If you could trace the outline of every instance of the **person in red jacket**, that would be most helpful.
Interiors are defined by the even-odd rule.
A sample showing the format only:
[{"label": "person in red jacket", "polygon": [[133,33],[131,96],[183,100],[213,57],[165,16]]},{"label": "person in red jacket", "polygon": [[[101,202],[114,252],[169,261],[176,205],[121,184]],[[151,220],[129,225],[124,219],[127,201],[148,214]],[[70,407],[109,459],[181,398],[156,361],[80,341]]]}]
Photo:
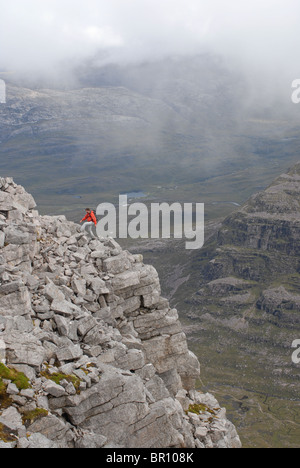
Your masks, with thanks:
[{"label": "person in red jacket", "polygon": [[87,208],[86,209],[86,213],[85,217],[79,222],[81,223],[85,221],[85,222],[81,228],[82,233],[83,232],[86,230],[90,236],[90,237],[94,238],[95,236],[92,230],[92,229],[94,225],[97,226],[97,222],[96,217],[94,213],[91,209]]}]

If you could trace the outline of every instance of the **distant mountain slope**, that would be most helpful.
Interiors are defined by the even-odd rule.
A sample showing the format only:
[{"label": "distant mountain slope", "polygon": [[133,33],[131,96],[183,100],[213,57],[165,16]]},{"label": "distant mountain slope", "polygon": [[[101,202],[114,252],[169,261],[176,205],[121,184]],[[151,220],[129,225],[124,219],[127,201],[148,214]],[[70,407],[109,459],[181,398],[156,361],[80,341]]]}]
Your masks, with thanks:
[{"label": "distant mountain slope", "polygon": [[[250,433],[252,429],[244,422],[254,414],[261,419],[260,435],[264,444],[270,444],[269,430],[274,430],[273,444],[295,446],[300,427],[297,421],[300,413],[299,396],[299,367],[292,362],[292,342],[300,337],[300,252],[299,248],[300,230],[300,163],[275,180],[265,191],[253,196],[244,206],[226,219],[214,237],[189,265],[190,278],[188,287],[197,291],[190,300],[185,301],[187,314],[193,326],[188,328],[189,339],[193,344],[192,348],[208,367],[207,378],[212,377],[215,383],[221,384],[231,382],[232,387],[277,399],[282,402],[272,413],[267,410],[262,416],[249,408],[241,418]],[[287,420],[293,420],[294,431],[290,432]],[[260,437],[251,434],[252,442]],[[179,297],[183,297],[183,292],[178,291]],[[281,410],[283,404],[285,409],[284,415]],[[279,436],[281,430],[280,441],[274,438]],[[227,389],[223,395],[230,393]]]},{"label": "distant mountain slope", "polygon": [[[229,69],[217,58],[206,56],[184,58],[175,58],[157,62],[119,67],[109,66],[96,69],[90,66],[78,71],[78,87],[67,89],[52,89],[41,85],[29,88],[22,84],[7,81],[7,105],[0,105],[0,169],[2,174],[13,175],[34,194],[42,212],[70,213],[82,208],[78,197],[82,197],[83,206],[114,199],[120,192],[144,190],[161,199],[165,196],[156,187],[180,187],[180,191],[173,194],[176,200],[196,201],[205,194],[218,201],[218,192],[224,200],[243,202],[258,187],[263,188],[263,175],[267,174],[271,181],[277,168],[293,162],[300,149],[297,120],[284,112],[282,106],[274,106],[272,110],[250,105],[245,97],[246,79],[240,74]],[[238,200],[231,200],[234,192],[241,196]]]},{"label": "distant mountain slope", "polygon": [[[298,395],[295,385],[293,368],[288,350],[292,342],[300,333],[299,303],[300,299],[300,252],[299,248],[300,230],[300,163],[286,174],[281,176],[263,192],[253,196],[242,208],[227,218],[218,231],[216,238],[205,249],[211,249],[208,258],[198,264],[198,275],[199,283],[198,292],[193,296],[191,317],[216,322],[222,327],[227,327],[249,342],[245,352],[252,354],[257,365],[257,356],[255,346],[250,345],[254,336],[272,352],[268,367],[263,373],[262,387],[267,373],[271,373],[272,392],[279,394],[284,389],[285,393]],[[276,367],[278,376],[284,374],[284,379],[277,378],[273,373]],[[196,276],[197,262],[193,270]],[[285,377],[290,383],[287,388]],[[203,258],[204,252],[198,255]]]}]

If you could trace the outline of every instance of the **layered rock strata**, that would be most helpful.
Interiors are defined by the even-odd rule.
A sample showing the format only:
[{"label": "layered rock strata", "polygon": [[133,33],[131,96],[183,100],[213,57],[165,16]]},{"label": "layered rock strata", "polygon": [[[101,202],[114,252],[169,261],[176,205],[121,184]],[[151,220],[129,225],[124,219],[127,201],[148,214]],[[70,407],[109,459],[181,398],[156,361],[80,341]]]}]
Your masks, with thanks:
[{"label": "layered rock strata", "polygon": [[134,448],[193,447],[240,447],[240,440],[233,425],[226,419],[226,412],[211,395],[195,391],[195,383],[200,374],[200,365],[195,355],[190,352],[177,313],[161,295],[159,278],[155,268],[144,264],[142,256],[125,251],[111,238],[89,240],[76,224],[67,221],[65,217],[39,216],[34,199],[11,179],[0,179],[0,448],[56,448],[130,447]]},{"label": "layered rock strata", "polygon": [[[232,387],[236,386],[236,373],[238,368],[241,387],[279,398],[297,399],[299,395],[299,372],[291,357],[292,341],[298,339],[300,332],[300,274],[300,162],[284,174],[281,175],[264,191],[254,195],[237,211],[225,219],[215,236],[200,254],[202,256],[198,271],[198,291],[189,302],[190,309],[189,316],[196,324],[190,329],[191,337],[197,343],[200,336],[206,337],[201,341],[205,347],[207,339],[212,345],[210,359],[217,355],[219,364],[219,379],[223,379],[226,372],[226,384],[230,378]],[[201,327],[201,335],[197,327]],[[216,344],[219,336],[220,343]]]}]

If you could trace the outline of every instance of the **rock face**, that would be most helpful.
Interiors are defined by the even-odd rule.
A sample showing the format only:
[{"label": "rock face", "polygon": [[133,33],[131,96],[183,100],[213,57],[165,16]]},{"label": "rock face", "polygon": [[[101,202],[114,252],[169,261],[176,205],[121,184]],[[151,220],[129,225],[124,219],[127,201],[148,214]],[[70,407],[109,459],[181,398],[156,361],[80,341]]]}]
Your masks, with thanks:
[{"label": "rock face", "polygon": [[233,448],[242,446],[233,425],[226,419],[226,412],[211,395],[195,391],[195,383],[200,374],[200,365],[195,355],[190,352],[177,313],[161,295],[158,274],[154,268],[143,264],[143,257],[125,251],[112,239],[89,239],[81,233],[78,225],[67,221],[65,217],[38,216],[33,198],[9,178],[0,181],[0,448],[78,448],[111,447],[153,448],[166,447],[223,447]]},{"label": "rock face", "polygon": [[[222,342],[213,351],[222,355],[223,363],[219,376],[226,374],[226,382],[235,375],[230,363],[238,363],[238,368],[245,369],[240,374],[240,383],[241,387],[280,398],[295,399],[299,396],[298,372],[291,359],[291,342],[300,335],[300,275],[300,162],[297,165],[274,181],[265,191],[255,195],[240,209],[225,220],[215,237],[201,254],[207,256],[200,266],[200,283],[198,291],[190,302],[190,318],[198,322],[198,326],[206,330],[206,337],[215,344],[215,336],[222,336]],[[196,323],[192,335],[197,341],[197,328]]]},{"label": "rock face", "polygon": [[[288,274],[297,270],[300,252],[300,163],[286,174],[281,175],[275,182],[263,192],[255,195],[245,204],[243,208],[226,220],[218,236],[218,242],[220,246],[234,245],[237,249],[241,248],[256,252],[264,253],[261,257],[269,269],[273,271],[273,276],[278,275],[278,271],[283,271]],[[248,278],[256,280],[259,274],[256,261],[252,256],[253,260],[249,259],[249,268],[247,272],[240,271],[239,273]],[[262,263],[261,269],[265,267]]]}]

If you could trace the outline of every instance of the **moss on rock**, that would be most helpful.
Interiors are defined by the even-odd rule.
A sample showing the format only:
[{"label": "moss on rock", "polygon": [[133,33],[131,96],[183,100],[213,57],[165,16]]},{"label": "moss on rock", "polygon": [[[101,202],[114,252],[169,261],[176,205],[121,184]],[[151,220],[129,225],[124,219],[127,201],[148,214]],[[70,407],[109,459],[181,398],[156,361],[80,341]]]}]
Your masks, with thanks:
[{"label": "moss on rock", "polygon": [[18,372],[16,369],[6,367],[3,363],[0,363],[0,394],[1,392],[1,387],[3,392],[3,384],[4,384],[2,379],[9,380],[16,385],[16,387],[20,390],[25,390],[31,387],[30,386],[29,379],[22,372]]}]

